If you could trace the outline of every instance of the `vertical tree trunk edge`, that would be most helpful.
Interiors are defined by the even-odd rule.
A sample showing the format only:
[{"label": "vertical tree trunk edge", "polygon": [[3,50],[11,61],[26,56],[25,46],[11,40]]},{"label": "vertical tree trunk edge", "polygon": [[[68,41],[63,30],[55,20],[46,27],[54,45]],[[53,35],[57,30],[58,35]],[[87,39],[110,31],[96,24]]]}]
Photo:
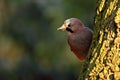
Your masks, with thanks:
[{"label": "vertical tree trunk edge", "polygon": [[95,14],[94,25],[95,23],[93,38],[92,44],[90,49],[87,61],[83,63],[83,67],[80,73],[80,76],[78,80],[100,80],[98,79],[105,80],[120,80],[120,0],[100,0],[96,3],[98,3],[98,6],[96,10],[96,16]]}]

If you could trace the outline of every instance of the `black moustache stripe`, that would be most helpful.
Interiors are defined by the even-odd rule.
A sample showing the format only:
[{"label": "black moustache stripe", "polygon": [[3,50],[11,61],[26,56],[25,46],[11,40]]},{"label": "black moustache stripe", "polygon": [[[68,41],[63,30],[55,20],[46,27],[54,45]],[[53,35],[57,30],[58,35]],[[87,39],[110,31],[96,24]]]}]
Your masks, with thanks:
[{"label": "black moustache stripe", "polygon": [[66,30],[69,32],[73,33],[73,31],[69,28],[67,26]]}]

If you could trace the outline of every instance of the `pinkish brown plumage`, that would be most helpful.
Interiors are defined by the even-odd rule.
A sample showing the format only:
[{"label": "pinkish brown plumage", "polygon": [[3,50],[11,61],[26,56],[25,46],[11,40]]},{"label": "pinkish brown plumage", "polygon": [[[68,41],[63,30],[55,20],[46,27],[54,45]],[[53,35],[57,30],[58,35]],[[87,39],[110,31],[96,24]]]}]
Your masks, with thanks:
[{"label": "pinkish brown plumage", "polygon": [[78,57],[80,61],[84,61],[86,58],[91,44],[92,38],[92,30],[84,26],[84,25],[79,19],[75,18],[69,18],[71,19],[67,19],[62,26],[63,27],[58,28],[58,30],[62,30],[65,31],[65,29],[68,33],[68,43],[70,47],[71,51],[73,51],[76,56]]}]

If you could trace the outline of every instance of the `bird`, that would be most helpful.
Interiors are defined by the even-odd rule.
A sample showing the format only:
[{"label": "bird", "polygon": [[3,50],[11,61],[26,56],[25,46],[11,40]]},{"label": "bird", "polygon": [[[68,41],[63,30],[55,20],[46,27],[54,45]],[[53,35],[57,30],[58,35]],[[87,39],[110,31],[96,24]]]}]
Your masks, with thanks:
[{"label": "bird", "polygon": [[66,31],[68,35],[68,43],[72,52],[74,53],[81,62],[85,61],[89,50],[90,46],[92,42],[93,31],[89,28],[85,26],[81,20],[77,18],[70,18],[66,20],[65,20],[63,25],[61,27],[57,28],[57,30]]}]

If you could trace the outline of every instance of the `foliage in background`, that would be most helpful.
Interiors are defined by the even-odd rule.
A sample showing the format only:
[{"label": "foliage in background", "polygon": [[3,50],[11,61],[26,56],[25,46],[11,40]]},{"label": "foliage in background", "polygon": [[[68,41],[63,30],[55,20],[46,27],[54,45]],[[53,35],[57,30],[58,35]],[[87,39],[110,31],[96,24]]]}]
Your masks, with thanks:
[{"label": "foliage in background", "polygon": [[78,77],[79,73],[79,69],[80,65],[78,60],[76,58],[71,52],[67,44],[67,38],[66,34],[61,32],[57,31],[57,27],[61,26],[64,20],[71,17],[75,17],[79,18],[88,26],[92,28],[93,17],[95,8],[95,0],[91,1],[73,0],[0,0],[0,53],[0,80],[73,80]]}]

